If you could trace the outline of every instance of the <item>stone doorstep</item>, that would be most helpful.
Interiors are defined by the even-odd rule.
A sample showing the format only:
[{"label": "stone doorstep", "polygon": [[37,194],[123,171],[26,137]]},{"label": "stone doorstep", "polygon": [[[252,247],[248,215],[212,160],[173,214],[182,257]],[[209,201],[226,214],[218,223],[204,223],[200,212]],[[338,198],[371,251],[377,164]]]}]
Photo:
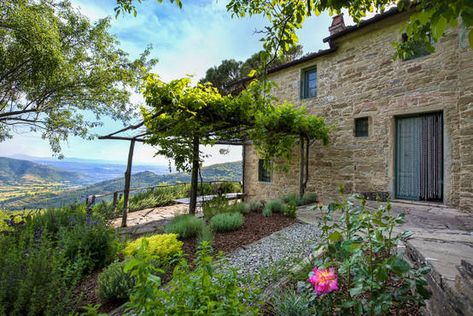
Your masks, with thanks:
[{"label": "stone doorstep", "polygon": [[433,258],[426,258],[415,245],[409,240],[406,244],[406,249],[405,256],[412,265],[417,265],[426,263],[431,266],[432,270],[426,277],[432,292],[432,296],[427,303],[426,315],[438,316],[451,315],[473,315],[473,295],[473,288],[470,288],[468,282],[471,282],[471,279],[466,282],[462,275],[462,267],[453,265],[453,268],[459,272],[454,278],[443,276],[439,271],[438,261]]}]

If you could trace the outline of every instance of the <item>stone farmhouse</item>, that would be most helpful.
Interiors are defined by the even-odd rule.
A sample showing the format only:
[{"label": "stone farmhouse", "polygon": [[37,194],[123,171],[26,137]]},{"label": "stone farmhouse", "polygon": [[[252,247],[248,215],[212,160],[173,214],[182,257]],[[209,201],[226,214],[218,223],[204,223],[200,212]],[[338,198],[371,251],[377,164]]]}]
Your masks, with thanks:
[{"label": "stone farmhouse", "polygon": [[[457,29],[449,29],[435,46],[435,53],[422,52],[408,60],[394,60],[393,42],[402,41],[405,36],[399,31],[410,15],[393,9],[354,26],[345,26],[342,15],[335,17],[329,29],[331,35],[323,40],[331,47],[269,70],[269,79],[277,84],[274,94],[278,99],[307,107],[312,114],[324,117],[328,124],[333,124],[330,145],[326,146],[316,143],[310,147],[310,165],[307,191],[317,192],[323,203],[337,195],[337,187],[342,184],[347,192],[360,192],[369,197],[388,197],[392,199],[438,203],[469,212],[473,212],[473,50],[469,48],[467,33],[460,25]],[[299,191],[299,150],[295,149],[293,159],[288,171],[266,170],[251,145],[244,145],[244,190],[250,199],[267,199]]]}]

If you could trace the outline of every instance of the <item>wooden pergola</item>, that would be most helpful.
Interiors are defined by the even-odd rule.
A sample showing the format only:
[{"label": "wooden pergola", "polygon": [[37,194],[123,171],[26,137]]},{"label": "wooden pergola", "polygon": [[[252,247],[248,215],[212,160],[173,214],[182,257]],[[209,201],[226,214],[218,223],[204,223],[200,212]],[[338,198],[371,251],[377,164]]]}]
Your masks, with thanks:
[{"label": "wooden pergola", "polygon": [[[107,135],[99,136],[98,139],[105,140],[115,140],[130,141],[126,171],[125,172],[125,183],[123,192],[124,202],[122,213],[122,220],[121,227],[127,227],[127,216],[129,208],[129,200],[131,181],[131,176],[132,166],[135,144],[137,142],[145,143],[150,134],[146,129],[144,120],[136,124],[130,125]],[[247,139],[217,139],[215,144],[220,145],[242,146],[242,185],[243,195],[245,192],[244,176],[245,170],[245,145],[249,143]],[[195,209],[197,202],[198,171],[200,167],[199,160],[194,159],[192,165],[191,182],[190,209]],[[199,152],[199,147],[198,144],[194,150],[194,154]],[[170,126],[164,125],[161,130],[163,131]],[[132,132],[132,136],[123,134],[128,132]]]}]

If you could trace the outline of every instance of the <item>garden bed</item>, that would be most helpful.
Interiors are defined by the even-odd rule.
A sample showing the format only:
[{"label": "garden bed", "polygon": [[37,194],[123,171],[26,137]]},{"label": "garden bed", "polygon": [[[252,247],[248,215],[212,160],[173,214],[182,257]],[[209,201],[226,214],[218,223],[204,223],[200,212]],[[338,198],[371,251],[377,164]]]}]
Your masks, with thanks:
[{"label": "garden bed", "polygon": [[[276,213],[269,217],[265,217],[260,213],[251,212],[245,215],[245,223],[240,229],[230,232],[214,233],[213,247],[216,252],[222,251],[225,255],[239,248],[253,243],[259,240],[295,223],[297,220]],[[78,288],[78,295],[83,297],[80,305],[84,306],[90,304],[102,304],[100,312],[109,312],[121,305],[124,301],[101,302],[97,296],[95,291],[97,283],[97,278],[100,270],[83,279]],[[197,238],[184,240],[183,250],[186,257],[191,263],[194,260],[197,246]],[[163,278],[164,282],[169,279],[171,272],[170,270]]]}]

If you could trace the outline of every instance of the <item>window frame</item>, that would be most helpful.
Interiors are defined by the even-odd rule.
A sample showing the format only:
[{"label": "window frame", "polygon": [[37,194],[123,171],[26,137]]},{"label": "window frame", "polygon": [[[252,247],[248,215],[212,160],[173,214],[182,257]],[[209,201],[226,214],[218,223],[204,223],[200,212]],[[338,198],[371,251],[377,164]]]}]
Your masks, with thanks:
[{"label": "window frame", "polygon": [[272,171],[269,169],[265,168],[263,159],[259,159],[258,162],[258,182],[265,183],[271,183],[272,181]]},{"label": "window frame", "polygon": [[[309,99],[316,98],[318,95],[318,76],[317,65],[302,69],[301,74],[300,99]],[[308,74],[311,72],[315,72],[315,95],[310,97],[309,93],[310,89],[309,90],[309,85]]]},{"label": "window frame", "polygon": [[[354,137],[357,138],[368,138],[370,135],[370,120],[369,116],[364,116],[362,117],[356,117],[354,120]],[[361,122],[366,122],[366,128],[363,128],[363,130],[359,130],[358,127],[359,127],[358,123]]]}]

